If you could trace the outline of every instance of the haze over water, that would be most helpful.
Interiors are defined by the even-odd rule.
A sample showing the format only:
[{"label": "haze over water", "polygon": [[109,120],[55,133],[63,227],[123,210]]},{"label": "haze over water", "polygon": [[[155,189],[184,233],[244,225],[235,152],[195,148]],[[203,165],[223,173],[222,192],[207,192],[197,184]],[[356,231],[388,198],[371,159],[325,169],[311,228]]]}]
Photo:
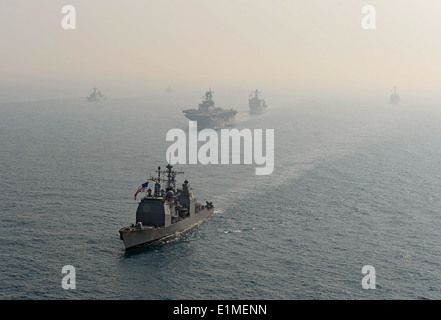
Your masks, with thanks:
[{"label": "haze over water", "polygon": [[[165,141],[166,123],[184,129],[189,124],[181,113],[181,102],[187,100],[186,95],[160,95],[139,98],[118,99],[92,104],[77,99],[1,104],[1,234],[1,294],[3,299],[263,299],[396,299],[440,298],[439,275],[440,240],[438,236],[441,177],[439,166],[441,114],[437,106],[403,104],[336,102],[311,100],[275,105],[265,115],[253,116],[246,113],[246,94],[240,103],[237,128],[275,128],[275,170],[271,176],[255,176],[254,165],[177,165],[186,172],[180,179],[189,179],[198,199],[212,201],[216,207],[216,215],[192,231],[153,246],[125,253],[116,230],[134,222],[137,201],[132,200],[136,188],[160,165],[165,165],[165,152],[170,143]],[[77,290],[67,291],[61,288],[61,268],[68,264],[76,267]],[[377,269],[377,290],[361,289],[361,267],[370,264]]]}]

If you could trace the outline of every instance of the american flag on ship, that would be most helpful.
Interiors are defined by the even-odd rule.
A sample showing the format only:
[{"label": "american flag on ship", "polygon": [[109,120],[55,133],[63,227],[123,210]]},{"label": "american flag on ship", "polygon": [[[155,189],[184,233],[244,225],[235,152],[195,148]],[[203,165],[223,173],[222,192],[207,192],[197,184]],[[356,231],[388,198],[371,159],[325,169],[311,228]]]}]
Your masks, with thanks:
[{"label": "american flag on ship", "polygon": [[137,190],[137,191],[134,196],[135,201],[136,200],[137,194],[141,192],[147,192],[148,183],[150,182],[147,182],[145,183],[140,186],[139,187]]}]

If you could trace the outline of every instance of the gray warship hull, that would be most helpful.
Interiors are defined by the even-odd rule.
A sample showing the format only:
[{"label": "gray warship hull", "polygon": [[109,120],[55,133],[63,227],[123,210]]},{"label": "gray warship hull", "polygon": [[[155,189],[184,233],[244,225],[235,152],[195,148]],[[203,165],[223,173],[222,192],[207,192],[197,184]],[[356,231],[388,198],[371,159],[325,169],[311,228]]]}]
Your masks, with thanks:
[{"label": "gray warship hull", "polygon": [[235,125],[235,113],[215,114],[188,113],[184,115],[189,119],[193,121],[197,121],[198,128],[211,128],[215,129],[227,127]]},{"label": "gray warship hull", "polygon": [[392,104],[398,104],[400,101],[400,99],[398,95],[392,95],[389,100],[389,103]]},{"label": "gray warship hull", "polygon": [[95,102],[104,101],[108,99],[106,98],[89,98],[89,97],[85,99],[89,102]]},{"label": "gray warship hull", "polygon": [[195,227],[214,214],[214,207],[209,209],[204,209],[171,225],[166,227],[162,227],[144,226],[140,228],[136,227],[124,227],[119,230],[121,240],[123,241],[125,249],[133,248],[156,241],[170,237]]},{"label": "gray warship hull", "polygon": [[260,104],[258,105],[251,105],[251,103],[249,107],[250,109],[250,114],[261,114],[265,112],[267,108],[266,105],[264,106]]}]

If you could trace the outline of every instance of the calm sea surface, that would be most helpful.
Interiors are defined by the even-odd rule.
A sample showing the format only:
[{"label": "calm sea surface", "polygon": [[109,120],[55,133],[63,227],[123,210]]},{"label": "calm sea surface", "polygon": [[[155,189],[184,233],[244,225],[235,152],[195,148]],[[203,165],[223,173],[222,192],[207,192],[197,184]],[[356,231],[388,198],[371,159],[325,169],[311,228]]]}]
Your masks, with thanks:
[{"label": "calm sea surface", "polygon": [[[236,128],[275,129],[275,169],[271,176],[255,176],[256,165],[178,165],[186,173],[177,179],[188,179],[200,202],[213,201],[217,214],[194,229],[168,240],[125,253],[117,230],[134,222],[137,203],[133,198],[135,191],[158,166],[165,166],[166,150],[172,144],[165,139],[167,131],[173,128],[188,129],[188,122],[181,111],[196,106],[200,96],[172,94],[115,99],[97,103],[88,103],[81,99],[0,103],[0,299],[441,299],[441,106],[406,103],[391,106],[386,102],[363,103],[295,100],[271,104],[267,114],[254,116],[247,114],[247,99],[234,106],[238,111]],[[376,290],[362,290],[362,267],[371,264],[376,270]],[[61,268],[70,264],[76,269],[76,290],[63,290]]]}]

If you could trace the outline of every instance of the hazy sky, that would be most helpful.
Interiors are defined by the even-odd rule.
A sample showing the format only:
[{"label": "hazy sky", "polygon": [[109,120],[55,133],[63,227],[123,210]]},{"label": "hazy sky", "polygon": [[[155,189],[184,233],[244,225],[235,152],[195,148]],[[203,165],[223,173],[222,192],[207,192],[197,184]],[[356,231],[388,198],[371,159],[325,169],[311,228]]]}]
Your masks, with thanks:
[{"label": "hazy sky", "polygon": [[[54,0],[0,0],[0,84],[9,84],[55,82],[59,85],[75,83],[89,85],[137,86],[164,89],[168,84],[181,88],[216,86],[238,86],[244,88],[288,89],[305,88],[333,88],[344,90],[384,86],[388,91],[392,86],[441,89],[441,0],[370,0],[366,1],[350,0],[167,0],[74,0],[70,2]],[[363,30],[361,26],[362,15],[361,10],[364,5],[373,5],[377,11],[377,30]],[[61,26],[62,15],[61,8],[69,3],[76,8],[76,30],[63,30]]]}]

